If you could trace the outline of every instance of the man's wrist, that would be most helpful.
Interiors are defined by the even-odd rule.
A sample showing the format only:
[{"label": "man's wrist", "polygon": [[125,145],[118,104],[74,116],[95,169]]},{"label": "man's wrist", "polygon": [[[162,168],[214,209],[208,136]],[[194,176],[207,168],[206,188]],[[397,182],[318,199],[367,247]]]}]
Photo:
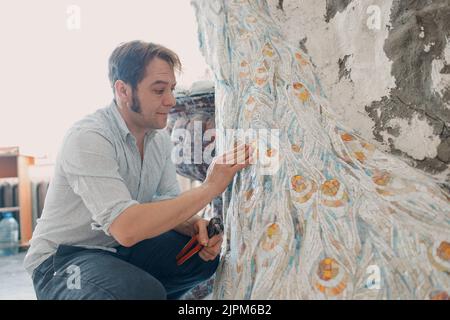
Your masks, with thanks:
[{"label": "man's wrist", "polygon": [[174,228],[174,230],[184,235],[189,236],[193,236],[195,232],[194,231],[193,225],[190,221],[190,219],[189,219],[184,222],[183,222]]},{"label": "man's wrist", "polygon": [[210,202],[216,197],[220,194],[212,184],[208,182],[204,182],[198,187],[203,189],[206,195],[209,199],[208,203],[209,202]]},{"label": "man's wrist", "polygon": [[192,236],[196,234],[196,231],[194,226],[197,221],[201,219],[201,217],[196,214],[184,222],[177,226],[174,230],[180,233],[188,236]]},{"label": "man's wrist", "polygon": [[[174,228],[174,230],[180,233],[185,235],[192,236],[196,234],[195,223],[202,218],[197,213]],[[203,200],[206,200],[205,207],[215,198],[218,194],[214,187],[209,184],[205,182],[199,186],[195,188],[200,191],[202,195]],[[203,207],[202,211],[205,209]]]},{"label": "man's wrist", "polygon": [[192,231],[192,235],[195,234],[195,228],[194,226],[197,221],[201,219],[201,217],[196,214],[186,221],[189,229]]}]

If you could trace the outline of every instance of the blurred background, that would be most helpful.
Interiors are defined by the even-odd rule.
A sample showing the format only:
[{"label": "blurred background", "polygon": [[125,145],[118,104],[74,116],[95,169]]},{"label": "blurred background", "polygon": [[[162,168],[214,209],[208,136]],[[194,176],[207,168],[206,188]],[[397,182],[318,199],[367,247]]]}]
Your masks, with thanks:
[{"label": "blurred background", "polygon": [[180,56],[185,71],[177,78],[180,87],[189,87],[192,82],[203,78],[207,67],[198,49],[197,30],[193,9],[189,0],[144,1],[140,0],[119,1],[115,0],[79,0],[75,1],[57,0],[4,0],[0,13],[0,31],[2,42],[0,53],[0,90],[1,94],[0,115],[0,146],[20,146],[20,153],[35,156],[37,161],[52,162],[65,131],[76,121],[85,115],[109,103],[112,98],[112,93],[108,80],[107,62],[110,54],[119,43],[137,39],[161,44],[173,50]]}]

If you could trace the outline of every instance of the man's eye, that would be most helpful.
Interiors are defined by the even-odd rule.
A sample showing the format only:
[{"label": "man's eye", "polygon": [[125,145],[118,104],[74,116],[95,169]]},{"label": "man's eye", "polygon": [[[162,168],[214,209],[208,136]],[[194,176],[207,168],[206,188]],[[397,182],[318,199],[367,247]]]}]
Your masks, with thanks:
[{"label": "man's eye", "polygon": [[157,94],[161,94],[160,95],[164,93],[164,90],[155,90],[156,95]]}]

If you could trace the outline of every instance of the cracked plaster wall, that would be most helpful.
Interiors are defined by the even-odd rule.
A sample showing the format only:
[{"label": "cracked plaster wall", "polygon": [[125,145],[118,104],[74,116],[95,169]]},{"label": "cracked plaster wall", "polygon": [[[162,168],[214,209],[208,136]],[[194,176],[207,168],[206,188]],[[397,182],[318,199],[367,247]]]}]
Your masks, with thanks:
[{"label": "cracked plaster wall", "polygon": [[306,51],[311,57],[326,92],[342,121],[376,144],[382,149],[400,156],[412,165],[450,183],[450,2],[446,0],[417,1],[413,0],[268,0],[274,18],[278,20],[285,35],[290,42]]}]

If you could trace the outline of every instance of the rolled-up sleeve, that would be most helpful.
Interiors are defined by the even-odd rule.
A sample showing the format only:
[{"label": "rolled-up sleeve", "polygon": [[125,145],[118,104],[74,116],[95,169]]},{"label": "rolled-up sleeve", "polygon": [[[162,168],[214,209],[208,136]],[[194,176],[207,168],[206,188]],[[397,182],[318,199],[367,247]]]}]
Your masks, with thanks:
[{"label": "rolled-up sleeve", "polygon": [[68,182],[73,190],[75,194],[79,195],[92,216],[93,222],[91,225],[94,230],[102,230],[110,237],[109,228],[113,221],[127,208],[134,205],[139,204],[139,202],[133,199],[120,174],[113,144],[103,135],[95,131],[74,130],[66,137],[61,156],[61,165]]}]

